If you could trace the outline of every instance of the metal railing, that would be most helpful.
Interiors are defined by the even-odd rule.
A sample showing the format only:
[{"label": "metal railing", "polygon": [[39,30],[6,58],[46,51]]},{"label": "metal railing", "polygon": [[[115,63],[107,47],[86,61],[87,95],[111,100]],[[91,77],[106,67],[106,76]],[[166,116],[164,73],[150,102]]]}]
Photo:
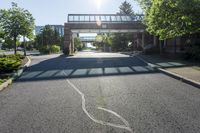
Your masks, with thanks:
[{"label": "metal railing", "polygon": [[95,23],[99,21],[102,23],[114,23],[119,22],[117,23],[133,22],[143,21],[144,17],[144,15],[142,14],[134,15],[130,15],[114,14],[68,14],[68,23],[85,23],[83,22],[91,23]]}]

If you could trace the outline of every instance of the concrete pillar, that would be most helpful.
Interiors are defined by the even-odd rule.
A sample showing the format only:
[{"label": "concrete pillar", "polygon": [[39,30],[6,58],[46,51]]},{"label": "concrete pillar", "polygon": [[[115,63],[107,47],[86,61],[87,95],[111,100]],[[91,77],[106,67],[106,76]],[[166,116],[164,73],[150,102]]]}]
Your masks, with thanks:
[{"label": "concrete pillar", "polygon": [[145,43],[145,33],[143,31],[142,36],[142,46],[144,49]]},{"label": "concrete pillar", "polygon": [[75,49],[73,48],[75,48],[74,45],[74,38],[72,34],[71,39],[71,53],[69,54],[73,54]]},{"label": "concrete pillar", "polygon": [[71,50],[71,43],[72,33],[70,27],[66,24],[65,23],[64,34],[64,42],[63,53],[67,55],[71,54],[72,53]]}]

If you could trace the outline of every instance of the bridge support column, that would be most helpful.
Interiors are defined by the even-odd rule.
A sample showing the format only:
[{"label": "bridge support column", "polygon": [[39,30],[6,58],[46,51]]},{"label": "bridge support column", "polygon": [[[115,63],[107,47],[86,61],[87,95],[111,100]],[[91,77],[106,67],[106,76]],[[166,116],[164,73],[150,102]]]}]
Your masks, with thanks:
[{"label": "bridge support column", "polygon": [[145,33],[143,31],[142,36],[142,46],[144,49],[145,43]]},{"label": "bridge support column", "polygon": [[73,39],[72,34],[70,27],[66,24],[65,23],[64,36],[64,42],[63,53],[67,55],[73,54],[72,43],[72,37]]},{"label": "bridge support column", "polygon": [[142,36],[142,46],[144,53],[146,53],[145,44],[145,33],[143,31]]},{"label": "bridge support column", "polygon": [[71,41],[71,53],[72,55],[75,51],[74,46],[74,36],[72,34]]}]

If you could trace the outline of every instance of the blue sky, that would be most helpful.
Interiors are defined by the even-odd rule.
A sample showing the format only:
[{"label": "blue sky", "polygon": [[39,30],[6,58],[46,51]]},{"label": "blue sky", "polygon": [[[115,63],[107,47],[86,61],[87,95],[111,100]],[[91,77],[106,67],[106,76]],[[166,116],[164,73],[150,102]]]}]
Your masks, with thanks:
[{"label": "blue sky", "polygon": [[[19,4],[17,5],[28,10],[32,13],[36,21],[35,20],[36,25],[57,24],[61,24],[63,25],[67,20],[67,14],[74,14],[72,13],[80,14],[103,13],[101,14],[111,13],[109,14],[116,13],[119,9],[119,7],[124,0],[0,0],[0,7],[1,9],[10,8],[11,6],[11,2],[15,2]],[[140,8],[137,3],[133,0],[126,0],[131,3],[135,12],[140,13],[142,12]]]}]

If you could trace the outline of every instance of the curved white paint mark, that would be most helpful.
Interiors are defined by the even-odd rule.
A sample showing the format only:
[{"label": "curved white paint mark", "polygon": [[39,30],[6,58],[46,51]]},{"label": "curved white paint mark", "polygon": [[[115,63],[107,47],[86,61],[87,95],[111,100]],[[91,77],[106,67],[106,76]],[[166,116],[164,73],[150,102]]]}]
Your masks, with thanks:
[{"label": "curved white paint mark", "polygon": [[[84,93],[83,93],[72,83],[67,79],[66,80],[72,88],[78,92],[81,96],[82,102],[82,108],[85,113],[90,119],[96,123],[103,125],[109,126],[117,128],[124,129],[132,133],[133,133],[133,131],[130,126],[128,122],[121,116],[115,112],[111,110],[103,108],[104,107],[98,107],[99,110],[103,110],[104,111],[112,114],[119,118],[124,124],[124,125],[109,123],[111,122],[103,122],[105,121],[95,119],[93,115],[92,115],[86,110],[85,101],[85,97]],[[63,70],[64,75],[67,76],[67,75]]]}]

